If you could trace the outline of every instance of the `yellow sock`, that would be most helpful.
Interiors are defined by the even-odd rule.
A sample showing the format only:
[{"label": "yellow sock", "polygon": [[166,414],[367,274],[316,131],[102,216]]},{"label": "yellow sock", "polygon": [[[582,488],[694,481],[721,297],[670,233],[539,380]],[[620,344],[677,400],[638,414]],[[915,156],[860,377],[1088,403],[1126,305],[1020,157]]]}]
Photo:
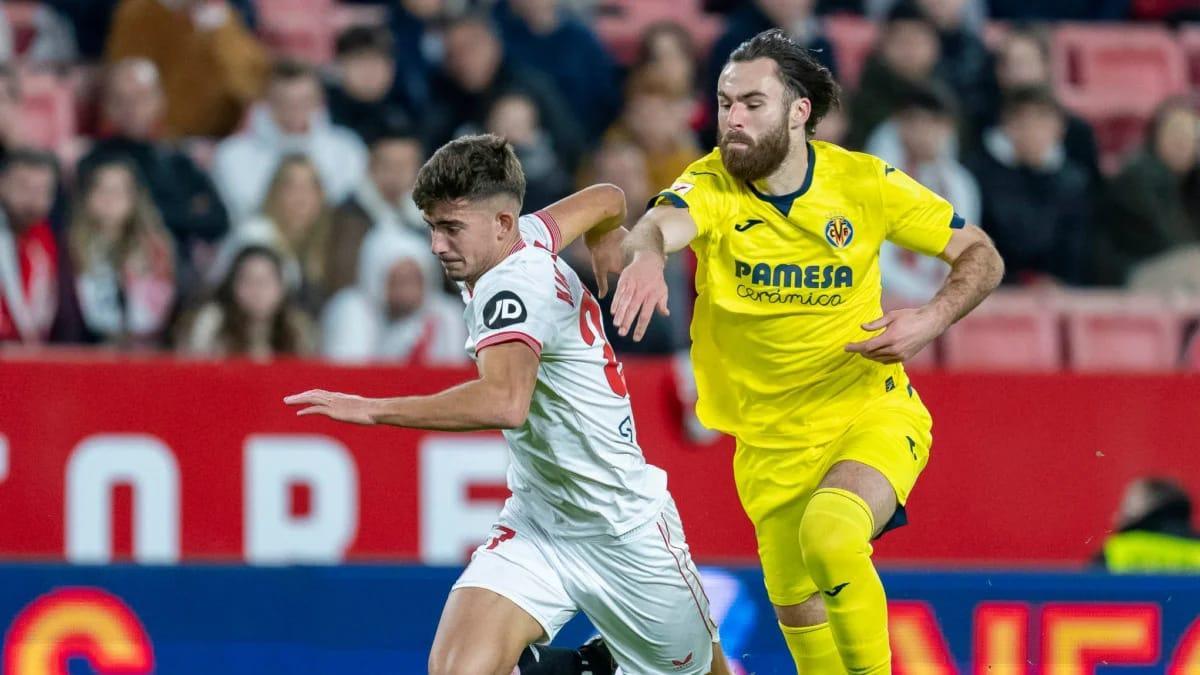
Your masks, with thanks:
[{"label": "yellow sock", "polygon": [[781,622],[780,627],[789,650],[796,664],[798,675],[842,675],[846,673],[833,638],[828,621],[814,626],[798,627],[785,626]]},{"label": "yellow sock", "polygon": [[875,527],[869,505],[854,493],[837,488],[821,488],[814,493],[802,517],[799,534],[805,566],[822,594],[833,638],[846,670],[853,675],[890,673],[891,658],[887,627],[887,606],[883,586],[870,559],[872,551],[870,540]]}]

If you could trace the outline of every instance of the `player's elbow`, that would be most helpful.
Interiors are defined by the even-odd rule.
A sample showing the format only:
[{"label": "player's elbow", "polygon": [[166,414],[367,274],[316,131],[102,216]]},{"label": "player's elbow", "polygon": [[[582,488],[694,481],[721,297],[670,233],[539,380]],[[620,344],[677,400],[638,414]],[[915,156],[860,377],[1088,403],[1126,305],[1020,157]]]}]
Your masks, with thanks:
[{"label": "player's elbow", "polygon": [[530,405],[530,398],[521,396],[515,392],[505,392],[499,400],[499,405],[494,414],[495,427],[501,429],[515,429],[524,425],[528,417]]},{"label": "player's elbow", "polygon": [[524,425],[528,416],[528,405],[521,406],[509,404],[505,406],[497,413],[496,424],[495,426],[500,429],[513,429],[518,428]]},{"label": "player's elbow", "polygon": [[602,183],[595,186],[595,189],[599,192],[602,197],[604,219],[617,218],[623,219],[626,214],[627,205],[625,194],[622,188],[612,183]]},{"label": "player's elbow", "polygon": [[1006,267],[1003,258],[996,247],[993,241],[989,238],[985,237],[984,244],[989,263],[987,266],[988,271],[987,280],[988,291],[990,292],[999,286],[1004,276]]}]

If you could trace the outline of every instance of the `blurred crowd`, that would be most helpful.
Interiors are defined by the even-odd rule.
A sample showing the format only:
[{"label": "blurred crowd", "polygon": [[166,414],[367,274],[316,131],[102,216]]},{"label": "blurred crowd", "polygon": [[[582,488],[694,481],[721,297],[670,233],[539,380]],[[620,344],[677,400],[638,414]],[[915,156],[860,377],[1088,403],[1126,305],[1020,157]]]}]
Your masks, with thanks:
[{"label": "blurred crowd", "polygon": [[[1136,148],[1105,165],[1091,123],[1064,105],[1056,89],[1049,27],[1057,20],[1194,19],[1191,2],[1120,0],[764,0],[705,3],[704,10],[720,22],[712,35],[700,35],[683,21],[659,20],[646,26],[627,59],[601,38],[594,23],[612,4],[569,0],[394,0],[339,32],[328,62],[303,62],[272,49],[259,25],[264,0],[46,0],[18,25],[0,14],[0,342],[92,344],[210,356],[319,356],[343,362],[385,361],[442,366],[465,361],[461,301],[428,248],[428,231],[410,196],[417,169],[432,150],[458,135],[491,131],[511,140],[528,176],[527,210],[534,210],[590,182],[611,181],[626,191],[631,225],[648,200],[715,143],[715,80],[728,54],[745,38],[778,25],[803,42],[844,81],[843,107],[821,123],[817,137],[878,155],[949,199],[968,222],[978,223],[994,238],[1008,265],[1008,285],[1116,286],[1200,292],[1200,121],[1195,100],[1185,95],[1159,100]],[[83,137],[49,148],[30,135],[24,78],[43,69],[91,73],[76,120]],[[673,310],[637,345],[607,331],[619,352],[675,353],[686,347],[693,265],[685,254],[670,263]],[[887,293],[902,302],[921,302],[937,291],[945,265],[890,246],[880,254]],[[830,17],[850,13],[874,22],[874,40],[853,74],[825,29]],[[565,253],[593,289],[586,251],[575,245]],[[1003,33],[984,34],[998,20],[1005,20]]]}]

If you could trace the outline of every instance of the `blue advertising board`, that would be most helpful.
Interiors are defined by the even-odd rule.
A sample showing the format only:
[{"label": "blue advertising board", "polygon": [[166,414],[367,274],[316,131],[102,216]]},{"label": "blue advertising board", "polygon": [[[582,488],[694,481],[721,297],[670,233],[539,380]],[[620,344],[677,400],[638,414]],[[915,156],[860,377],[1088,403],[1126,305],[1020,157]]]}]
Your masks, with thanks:
[{"label": "blue advertising board", "polygon": [[[4,670],[5,675],[210,674],[422,673],[439,614],[458,569],[414,566],[266,567],[198,566],[160,567],[116,566],[0,565],[0,619],[5,623]],[[895,673],[1169,673],[1181,675],[1200,673],[1200,577],[1121,577],[1084,573],[890,571],[884,575],[890,598]],[[704,568],[702,572],[726,652],[740,673],[794,673],[756,569]],[[556,644],[577,645],[593,635],[589,624],[580,616],[560,633]]]}]

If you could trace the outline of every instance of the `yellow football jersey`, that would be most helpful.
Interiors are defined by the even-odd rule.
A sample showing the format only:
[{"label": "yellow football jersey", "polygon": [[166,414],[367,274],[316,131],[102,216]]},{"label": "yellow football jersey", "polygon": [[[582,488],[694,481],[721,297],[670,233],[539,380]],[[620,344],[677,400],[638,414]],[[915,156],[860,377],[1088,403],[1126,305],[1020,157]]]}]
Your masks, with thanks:
[{"label": "yellow football jersey", "polygon": [[872,336],[860,326],[881,316],[881,285],[878,255],[884,239],[928,255],[939,255],[962,220],[948,202],[880,159],[823,142],[808,143],[808,172],[799,191],[785,196],[766,195],[726,172],[718,149],[695,162],[652,203],[688,208],[699,230],[691,245],[699,261],[696,276],[698,295],[691,329],[693,361],[699,394],[697,412],[702,423],[760,447],[812,446],[833,440],[870,399],[909,385],[901,365],[884,365],[843,350],[846,344]]}]

